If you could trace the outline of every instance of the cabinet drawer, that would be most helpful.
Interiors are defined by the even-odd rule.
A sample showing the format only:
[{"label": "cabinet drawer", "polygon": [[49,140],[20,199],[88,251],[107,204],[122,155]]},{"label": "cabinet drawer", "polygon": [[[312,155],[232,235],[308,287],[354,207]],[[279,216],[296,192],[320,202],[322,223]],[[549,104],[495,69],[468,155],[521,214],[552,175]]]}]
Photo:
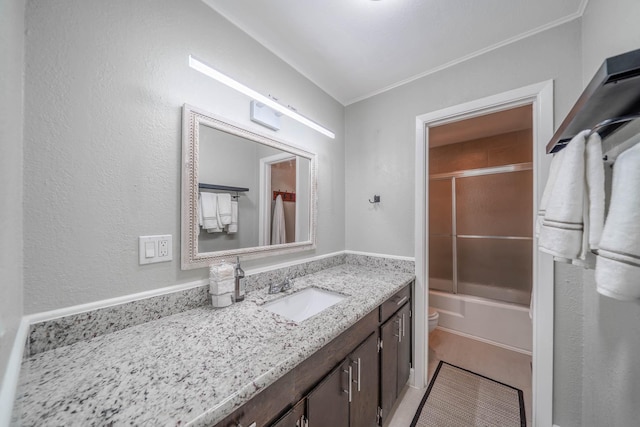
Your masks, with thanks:
[{"label": "cabinet drawer", "polygon": [[393,296],[383,303],[380,307],[380,314],[379,318],[380,322],[385,322],[392,315],[401,308],[403,304],[410,300],[411,294],[411,283],[399,291]]}]

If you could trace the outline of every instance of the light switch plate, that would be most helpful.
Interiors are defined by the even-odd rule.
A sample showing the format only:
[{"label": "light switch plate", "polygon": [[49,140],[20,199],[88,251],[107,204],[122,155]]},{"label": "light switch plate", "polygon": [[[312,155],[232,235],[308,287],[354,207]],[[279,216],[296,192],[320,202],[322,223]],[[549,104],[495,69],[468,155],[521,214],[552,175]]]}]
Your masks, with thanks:
[{"label": "light switch plate", "polygon": [[[139,264],[142,265],[146,264],[171,261],[172,259],[172,235],[156,235],[152,236],[139,236]],[[148,244],[153,245],[152,251],[147,245]],[[148,258],[147,255],[153,255]]]}]

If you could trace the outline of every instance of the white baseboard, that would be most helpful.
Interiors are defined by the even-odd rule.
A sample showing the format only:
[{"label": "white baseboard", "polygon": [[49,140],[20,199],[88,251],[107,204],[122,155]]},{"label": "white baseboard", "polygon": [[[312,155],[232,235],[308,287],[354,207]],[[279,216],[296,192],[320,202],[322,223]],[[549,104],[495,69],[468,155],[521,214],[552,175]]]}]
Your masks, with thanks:
[{"label": "white baseboard", "polygon": [[23,317],[21,321],[15,337],[12,349],[6,368],[6,372],[0,388],[0,427],[9,427],[11,420],[12,412],[15,400],[15,394],[17,390],[24,349],[29,329],[29,322]]},{"label": "white baseboard", "polygon": [[454,334],[485,343],[506,349],[512,351],[527,355],[532,357],[532,352],[530,351],[515,347],[512,346],[476,336],[459,331],[440,326],[437,326],[436,329],[439,329],[445,332]]}]

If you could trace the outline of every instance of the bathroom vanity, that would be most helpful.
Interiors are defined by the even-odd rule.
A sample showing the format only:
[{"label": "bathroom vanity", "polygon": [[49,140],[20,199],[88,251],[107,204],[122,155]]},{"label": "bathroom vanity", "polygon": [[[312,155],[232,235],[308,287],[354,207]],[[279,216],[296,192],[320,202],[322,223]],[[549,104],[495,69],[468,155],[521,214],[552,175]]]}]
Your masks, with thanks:
[{"label": "bathroom vanity", "polygon": [[[289,427],[302,426],[307,422],[314,426],[341,426],[348,427],[381,425],[409,378],[411,359],[411,284],[408,284],[334,339],[246,404],[227,417],[216,426],[233,427],[255,423],[259,426]],[[284,413],[281,417],[273,423],[275,414]]]},{"label": "bathroom vanity", "polygon": [[[335,423],[326,416],[342,417],[334,425],[375,425],[379,405],[385,417],[408,377],[411,339],[410,298],[414,274],[398,269],[346,263],[297,278],[289,291],[273,295],[267,293],[268,286],[248,292],[245,301],[220,310],[204,306],[33,355],[23,361],[14,413],[15,423],[23,425],[79,425],[104,424],[222,426],[276,425],[280,427],[294,425],[302,417],[315,420],[315,425]],[[266,303],[310,287],[325,289],[347,297],[316,315],[298,323],[263,308]]]}]

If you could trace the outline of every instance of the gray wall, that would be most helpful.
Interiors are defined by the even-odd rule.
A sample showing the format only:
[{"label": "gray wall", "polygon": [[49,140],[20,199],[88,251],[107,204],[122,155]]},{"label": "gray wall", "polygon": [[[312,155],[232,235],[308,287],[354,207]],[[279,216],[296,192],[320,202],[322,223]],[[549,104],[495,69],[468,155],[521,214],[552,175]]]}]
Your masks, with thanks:
[{"label": "gray wall", "polygon": [[[583,281],[576,283],[583,299],[583,319],[576,318],[572,328],[582,331],[584,350],[582,356],[582,395],[573,397],[582,400],[582,422],[558,423],[562,427],[581,426],[589,427],[604,426],[625,426],[638,425],[640,418],[640,407],[638,397],[640,393],[640,370],[637,365],[637,357],[640,353],[640,304],[624,302],[601,296],[596,291],[593,271],[580,270]],[[583,82],[586,86],[605,58],[640,48],[640,28],[637,21],[640,16],[640,3],[636,0],[617,0],[613,3],[607,0],[590,0],[582,20],[583,46]]]},{"label": "gray wall", "polygon": [[[415,119],[418,115],[550,79],[555,79],[555,122],[563,118],[580,92],[580,21],[568,23],[496,50],[347,107],[346,112],[346,172],[347,216],[346,245],[349,250],[373,252],[413,257],[414,247]],[[381,203],[377,207],[366,202],[375,194],[381,195]]]},{"label": "gray wall", "polygon": [[199,132],[198,175],[200,183],[205,183],[249,188],[248,192],[241,194],[238,199],[238,232],[230,234],[225,232],[219,233],[209,233],[201,227],[198,239],[198,252],[207,252],[258,246],[259,175],[259,162],[258,151],[261,145],[251,141],[202,125]]},{"label": "gray wall", "polygon": [[5,332],[0,339],[0,385],[4,377],[6,366],[23,311],[23,249],[22,239],[23,225],[22,191],[23,177],[22,167],[23,161],[23,97],[24,47],[24,0],[7,0],[0,3],[0,67],[0,207],[0,273],[0,321]]},{"label": "gray wall", "polygon": [[[333,130],[337,136],[334,141],[286,117],[277,136],[319,154],[319,183],[318,244],[315,251],[245,262],[247,268],[344,250],[344,107],[278,58],[198,0],[173,1],[169,0],[112,1],[84,0],[30,0],[26,14],[25,147],[24,220],[25,267],[24,271],[25,313],[33,313],[145,291],[207,277],[206,269],[180,271],[180,220],[181,108],[185,102],[264,132],[270,132],[249,121],[249,99],[187,67],[187,57],[191,53],[260,92],[273,95]],[[137,237],[152,234],[173,234],[173,262],[138,266]]]},{"label": "gray wall", "polygon": [[[554,109],[556,126],[560,123],[581,92],[581,21],[576,20],[509,45],[380,95],[347,107],[346,189],[347,193],[347,249],[410,256],[414,254],[414,214],[415,116],[549,79],[554,79]],[[581,400],[574,398],[582,392],[581,372],[582,337],[581,326],[576,329],[576,321],[582,317],[582,302],[579,281],[580,274],[569,267],[559,267],[555,274],[556,287],[555,330],[554,420],[571,420],[581,413]],[[371,206],[366,200],[374,194],[381,194],[382,202],[379,207]]]}]

